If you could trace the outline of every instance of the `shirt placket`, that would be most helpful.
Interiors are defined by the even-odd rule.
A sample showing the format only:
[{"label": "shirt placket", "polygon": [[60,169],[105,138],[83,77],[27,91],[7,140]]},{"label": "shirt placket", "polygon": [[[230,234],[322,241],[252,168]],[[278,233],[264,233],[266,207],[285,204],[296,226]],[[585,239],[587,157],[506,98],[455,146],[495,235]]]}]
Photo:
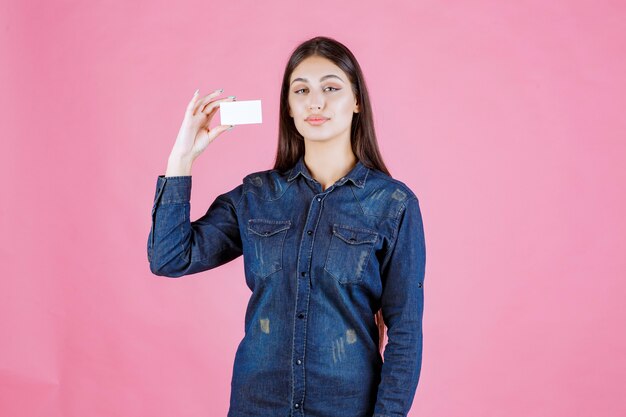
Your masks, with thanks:
[{"label": "shirt placket", "polygon": [[[297,265],[296,302],[295,311],[297,316],[294,322],[294,335],[292,355],[293,384],[292,403],[293,416],[304,416],[303,405],[305,397],[305,368],[304,363],[306,347],[306,328],[308,313],[310,293],[312,286],[310,275],[312,263],[312,257],[315,233],[322,213],[324,200],[335,187],[333,185],[322,193],[315,194],[311,201],[301,241]],[[321,191],[320,184],[314,181],[317,189]]]}]

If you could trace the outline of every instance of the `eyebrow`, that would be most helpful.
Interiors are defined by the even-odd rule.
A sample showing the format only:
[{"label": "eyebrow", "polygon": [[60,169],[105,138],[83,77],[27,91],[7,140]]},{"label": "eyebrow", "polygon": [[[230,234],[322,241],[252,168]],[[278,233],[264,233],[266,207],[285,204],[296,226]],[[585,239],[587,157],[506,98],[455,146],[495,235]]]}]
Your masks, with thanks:
[{"label": "eyebrow", "polygon": [[[320,82],[328,78],[336,78],[343,82],[343,80],[338,76],[333,74],[329,74],[320,78]],[[297,81],[302,81],[307,82],[309,81],[305,78],[302,78],[300,77],[293,80],[290,85]]]}]

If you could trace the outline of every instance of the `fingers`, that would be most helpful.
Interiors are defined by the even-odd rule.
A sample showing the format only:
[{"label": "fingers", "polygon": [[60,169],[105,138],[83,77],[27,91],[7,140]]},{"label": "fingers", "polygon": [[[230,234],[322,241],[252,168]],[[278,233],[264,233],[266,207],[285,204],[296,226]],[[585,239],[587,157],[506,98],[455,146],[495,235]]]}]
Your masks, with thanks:
[{"label": "fingers", "polygon": [[237,96],[230,96],[226,98],[221,99],[210,102],[211,99],[217,96],[223,92],[223,89],[218,89],[209,94],[205,96],[200,98],[197,89],[188,105],[187,110],[192,116],[197,114],[199,112],[204,112],[208,116],[212,116],[217,108],[219,108],[219,103],[226,101],[235,101]]},{"label": "fingers", "polygon": [[207,129],[213,117],[217,111],[220,107],[219,106],[215,106],[211,108],[211,110],[207,113],[206,111],[200,110],[207,116],[206,119],[206,123]]},{"label": "fingers", "polygon": [[209,94],[202,97],[196,98],[196,102],[195,100],[192,116],[198,113],[199,111],[203,111],[204,106],[212,99],[216,97],[223,92],[223,89],[218,89]]},{"label": "fingers", "polygon": [[218,136],[222,133],[235,127],[235,125],[218,125],[211,129],[211,130],[209,134],[209,140],[212,141]]},{"label": "fingers", "polygon": [[234,101],[236,100],[236,96],[230,96],[228,97],[208,102],[203,105],[200,103],[198,103],[197,108],[199,112],[202,112],[208,115],[211,115],[215,113],[215,109],[216,111],[219,107],[220,102],[229,101]]},{"label": "fingers", "polygon": [[191,100],[188,104],[187,109],[191,114],[191,115],[195,115],[197,111],[199,105],[214,97],[215,97],[223,92],[223,89],[218,89],[207,95],[203,97],[200,97],[197,89]]},{"label": "fingers", "polygon": [[188,104],[186,110],[190,112],[192,111],[197,101],[199,89],[197,89],[194,93],[193,97],[192,98]]},{"label": "fingers", "polygon": [[192,114],[194,115],[198,113],[206,103],[223,92],[223,89],[218,89],[209,94],[197,99]]}]

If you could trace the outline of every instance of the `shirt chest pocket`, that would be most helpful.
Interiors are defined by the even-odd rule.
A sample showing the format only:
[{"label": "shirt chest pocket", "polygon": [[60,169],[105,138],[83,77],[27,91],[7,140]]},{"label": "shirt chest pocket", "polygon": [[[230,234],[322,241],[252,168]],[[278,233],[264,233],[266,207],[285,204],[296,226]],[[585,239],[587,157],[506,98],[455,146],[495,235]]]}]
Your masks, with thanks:
[{"label": "shirt chest pocket", "polygon": [[364,273],[370,261],[370,257],[375,244],[378,238],[378,233],[372,230],[337,224],[333,224],[330,244],[325,262],[324,269],[339,282],[343,284],[354,283],[362,282]]},{"label": "shirt chest pocket", "polygon": [[282,269],[283,265],[282,258],[284,241],[288,230],[291,226],[291,221],[287,220],[250,219],[247,226],[249,239],[251,244],[250,271],[260,278],[264,278]]}]

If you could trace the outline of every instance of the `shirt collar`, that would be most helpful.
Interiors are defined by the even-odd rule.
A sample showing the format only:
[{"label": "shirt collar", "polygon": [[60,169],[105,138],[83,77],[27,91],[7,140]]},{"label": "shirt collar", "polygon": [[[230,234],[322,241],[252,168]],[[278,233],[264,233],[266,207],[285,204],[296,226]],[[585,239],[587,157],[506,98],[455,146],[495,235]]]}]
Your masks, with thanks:
[{"label": "shirt collar", "polygon": [[[363,188],[369,171],[369,168],[362,164],[358,159],[356,165],[343,177],[337,181],[336,185],[341,185],[350,179],[358,188]],[[300,174],[313,182],[313,178],[305,164],[302,155],[300,157],[290,172],[287,181],[291,182],[293,180]]]}]

